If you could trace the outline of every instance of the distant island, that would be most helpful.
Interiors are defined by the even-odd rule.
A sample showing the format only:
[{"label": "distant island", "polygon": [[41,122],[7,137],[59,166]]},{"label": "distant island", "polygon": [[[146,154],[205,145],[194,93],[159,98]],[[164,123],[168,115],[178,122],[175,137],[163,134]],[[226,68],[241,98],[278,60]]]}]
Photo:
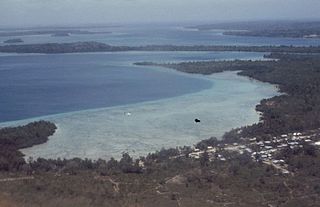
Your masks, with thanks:
[{"label": "distant island", "polygon": [[42,121],[23,126],[0,129],[0,193],[0,203],[12,203],[16,206],[44,206],[51,202],[60,206],[111,206],[223,206],[239,206],[243,207],[272,206],[286,207],[301,206],[318,206],[320,199],[320,101],[319,97],[320,79],[320,61],[319,54],[301,54],[273,53],[267,56],[278,61],[203,61],[163,64],[143,62],[137,65],[152,65],[165,67],[188,73],[211,74],[223,71],[241,71],[237,74],[277,85],[283,94],[267,99],[262,100],[256,108],[261,114],[261,121],[255,124],[234,129],[226,133],[221,141],[213,137],[195,144],[193,148],[188,146],[161,150],[136,159],[124,152],[120,160],[111,159],[107,161],[101,159],[95,160],[75,158],[71,159],[45,159],[41,158],[24,160],[19,149],[46,142],[57,128],[53,123]]},{"label": "distant island", "polygon": [[112,32],[104,31],[103,32],[97,31],[92,31],[73,29],[57,29],[53,30],[49,29],[51,30],[28,30],[14,31],[0,32],[0,37],[7,37],[20,36],[39,35],[46,35],[65,34],[76,34],[80,35],[97,34],[108,34]]},{"label": "distant island", "polygon": [[299,47],[287,46],[227,46],[211,45],[207,46],[203,45],[186,46],[166,45],[158,45],[136,46],[114,46],[103,43],[97,42],[91,41],[93,42],[85,42],[63,43],[55,43],[35,44],[13,45],[8,45],[0,46],[0,52],[11,53],[43,53],[47,54],[64,53],[70,53],[93,52],[109,52],[132,51],[228,51],[251,52],[275,52],[298,53],[320,53],[320,46],[303,46]]},{"label": "distant island", "polygon": [[48,54],[61,53],[69,53],[92,52],[98,52],[121,51],[129,51],[130,47],[111,46],[103,43],[95,42],[77,42],[73,43],[53,43],[39,44],[17,45],[10,45],[0,46],[0,52],[15,53],[44,53]]},{"label": "distant island", "polygon": [[53,37],[66,37],[70,36],[70,33],[66,32],[58,32],[51,35]]},{"label": "distant island", "polygon": [[9,39],[3,42],[6,43],[11,43],[9,44],[14,43],[23,43],[24,41],[23,40],[19,38],[14,38],[16,39]]},{"label": "distant island", "polygon": [[248,36],[265,37],[270,37],[293,38],[320,38],[320,21],[313,21],[309,22],[295,21],[254,21],[250,22],[242,22],[222,23],[201,25],[188,27],[201,30],[215,30],[213,29],[225,30],[224,35]]}]

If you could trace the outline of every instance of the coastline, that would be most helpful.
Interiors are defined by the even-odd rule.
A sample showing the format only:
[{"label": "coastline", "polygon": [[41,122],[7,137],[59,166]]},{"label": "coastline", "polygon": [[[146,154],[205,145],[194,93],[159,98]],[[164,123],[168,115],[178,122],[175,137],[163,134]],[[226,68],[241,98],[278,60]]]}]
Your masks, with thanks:
[{"label": "coastline", "polygon": [[[183,95],[151,101],[44,116],[12,122],[18,123],[25,121],[27,125],[16,127],[0,128],[0,205],[25,206],[112,206],[233,206],[246,207],[267,206],[271,207],[316,206],[320,203],[320,75],[320,56],[308,54],[272,53],[268,57],[278,61],[246,61],[236,60],[184,62],[158,63],[158,67],[147,66],[148,70],[162,70],[187,76],[207,79],[212,82],[210,89],[201,90],[201,81],[197,82],[188,81],[187,85],[200,89]],[[175,87],[164,87],[173,81],[158,86],[168,95]],[[57,102],[48,99],[48,104],[57,104],[65,99],[60,98]],[[50,120],[28,123],[37,119],[46,119]],[[84,96],[84,100],[94,101],[88,96]],[[8,109],[20,109],[10,104]],[[3,111],[11,112],[3,106]],[[127,77],[131,73],[122,73]],[[28,106],[23,100],[19,102]],[[10,85],[3,81],[3,85]],[[123,64],[132,64],[128,61]]]},{"label": "coastline", "polygon": [[261,52],[294,53],[319,53],[320,47],[318,46],[310,47],[304,46],[296,47],[284,46],[286,45],[274,46],[271,45],[267,46],[247,46],[225,45],[193,45],[189,46],[169,45],[156,45],[134,46],[115,46],[106,44],[100,42],[91,41],[87,42],[58,43],[34,44],[8,45],[0,46],[0,52],[7,53],[29,53],[52,54],[77,53],[104,52],[111,52],[134,51],[231,51],[254,52]]},{"label": "coastline", "polygon": [[[252,86],[254,90],[266,90],[271,95],[252,98],[240,97],[243,91],[239,90],[232,94],[235,100],[215,100],[217,94],[211,92],[218,89],[213,88],[191,94],[188,94],[177,97],[135,104],[74,112],[49,116],[50,117],[39,117],[59,125],[59,133],[54,134],[47,143],[22,150],[26,156],[50,158],[66,157],[71,158],[76,157],[97,159],[100,158],[108,159],[113,156],[119,158],[122,152],[126,151],[135,157],[159,150],[163,147],[168,148],[176,146],[183,146],[192,145],[204,139],[208,139],[212,136],[222,137],[222,135],[232,129],[246,125],[250,125],[258,122],[260,117],[254,107],[264,98],[269,98],[277,94],[274,86],[268,83],[264,83],[241,76],[236,75],[237,72],[216,73],[211,76],[198,76],[210,80],[213,76],[215,81],[226,81],[232,82],[236,79],[247,83]],[[201,116],[203,121],[202,125],[194,125],[193,120],[195,116]],[[14,123],[18,125],[36,120],[34,119],[29,119],[20,121]],[[219,89],[220,93],[224,93],[226,89],[224,86]],[[129,117],[124,116],[124,112],[129,112],[133,115]],[[72,146],[63,153],[63,150],[66,145]],[[73,143],[77,143],[77,149],[72,149]],[[51,153],[56,150],[53,148],[60,148],[59,152]],[[84,148],[92,150],[80,151]],[[128,137],[131,139],[123,140],[124,137]],[[108,144],[114,142],[115,146]],[[40,152],[40,156],[34,156],[38,153]],[[13,122],[11,122],[6,125],[12,125]],[[238,90],[230,88],[227,90]],[[251,83],[254,81],[255,85]]]},{"label": "coastline", "polygon": [[[177,75],[180,77],[185,77],[192,80],[205,79],[201,74],[196,75],[196,74],[191,75],[186,73],[182,73],[174,70],[156,66],[144,67],[135,65],[135,63],[149,58],[153,61],[161,62],[165,63],[167,58],[171,62],[177,63],[185,61],[187,59],[191,61],[206,61],[213,59],[227,61],[239,59],[244,60],[263,60],[265,53],[247,52],[163,52],[151,52],[156,54],[149,55],[150,52],[135,51],[121,52],[114,57],[112,52],[88,53],[90,55],[92,55],[94,59],[96,54],[100,59],[106,58],[106,59],[122,57],[122,54],[130,54],[122,60],[114,63],[103,62],[96,64],[100,67],[110,68],[111,66],[130,67],[130,71],[133,69],[139,73],[139,71],[144,71],[148,72],[154,71],[157,73],[165,73],[169,75]],[[39,118],[61,113],[84,110],[94,109],[108,107],[138,103],[143,101],[164,99],[168,97],[174,97],[199,91],[210,87],[209,81],[202,86],[195,85],[187,89],[177,93],[169,93],[165,95],[158,96],[141,100],[123,101],[114,102],[106,100],[105,104],[99,104],[99,106],[95,106],[95,104],[85,104],[78,107],[69,107],[66,109],[60,106],[59,110],[47,111],[47,113],[22,113],[21,116],[11,116],[14,118],[5,118],[1,119],[0,124],[4,124],[6,122],[22,120],[26,120],[30,117],[32,121],[32,117]],[[87,55],[87,54],[78,53],[79,54],[61,54],[47,55],[50,56],[58,56],[56,61],[65,61],[65,56],[69,56],[73,56],[77,58],[81,58]],[[46,54],[25,54],[19,55],[16,56],[39,56],[40,60],[46,60]],[[4,66],[0,71],[9,71],[10,73],[11,68],[7,68]],[[194,88],[194,90],[190,92],[190,88]],[[34,59],[38,59],[37,57],[31,57]],[[23,58],[19,63],[24,61]],[[163,58],[161,58],[163,54],[165,54]],[[155,57],[160,56],[160,59]],[[38,71],[42,73],[42,70]],[[62,75],[64,74],[62,70]],[[106,54],[106,57],[103,55]],[[112,55],[110,58],[109,55]],[[69,57],[66,59],[69,60]],[[5,111],[3,111],[4,115]]]}]

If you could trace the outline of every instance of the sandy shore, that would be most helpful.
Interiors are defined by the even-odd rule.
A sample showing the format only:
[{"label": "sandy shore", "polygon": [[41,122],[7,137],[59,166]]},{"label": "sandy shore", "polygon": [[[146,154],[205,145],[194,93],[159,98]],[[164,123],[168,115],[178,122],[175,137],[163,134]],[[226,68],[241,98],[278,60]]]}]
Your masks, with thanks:
[{"label": "sandy shore", "polygon": [[[239,76],[234,72],[225,72],[208,76],[192,75],[212,82],[212,88],[204,90],[199,92],[166,99],[127,105],[67,113],[10,122],[0,124],[2,126],[20,125],[36,120],[42,119],[54,122],[58,127],[57,132],[49,138],[48,143],[21,150],[28,157],[60,158],[86,157],[94,159],[101,158],[120,157],[122,152],[128,152],[133,156],[145,155],[150,152],[170,147],[192,145],[199,141],[213,136],[220,137],[227,131],[234,128],[259,122],[259,115],[254,109],[261,99],[271,97],[277,94],[276,88],[270,84],[260,82]],[[201,119],[201,123],[194,123],[195,118]]]},{"label": "sandy shore", "polygon": [[[199,77],[212,81],[212,88],[195,93],[167,99],[128,105],[68,113],[13,122],[6,124],[22,124],[33,120],[42,119],[52,121],[58,125],[58,130],[47,143],[22,150],[27,157],[35,157],[54,158],[63,157],[67,158],[80,157],[86,157],[94,159],[101,158],[107,159],[112,156],[118,158],[124,150],[135,156],[144,155],[155,150],[159,150],[163,147],[170,147],[190,145],[212,136],[220,137],[227,131],[233,128],[252,124],[258,122],[259,116],[254,107],[261,99],[271,97],[277,94],[276,88],[272,85],[237,76],[235,72],[222,73]],[[201,123],[194,123],[195,118],[201,119]]]}]

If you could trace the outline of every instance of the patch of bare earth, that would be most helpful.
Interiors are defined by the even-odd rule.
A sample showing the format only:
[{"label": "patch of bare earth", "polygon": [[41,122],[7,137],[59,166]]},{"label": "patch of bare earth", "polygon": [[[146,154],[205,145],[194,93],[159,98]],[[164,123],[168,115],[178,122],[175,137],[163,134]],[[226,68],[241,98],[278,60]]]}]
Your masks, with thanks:
[{"label": "patch of bare earth", "polygon": [[11,198],[10,200],[9,197],[3,194],[0,194],[0,207],[17,207],[17,206],[12,200],[11,202]]}]

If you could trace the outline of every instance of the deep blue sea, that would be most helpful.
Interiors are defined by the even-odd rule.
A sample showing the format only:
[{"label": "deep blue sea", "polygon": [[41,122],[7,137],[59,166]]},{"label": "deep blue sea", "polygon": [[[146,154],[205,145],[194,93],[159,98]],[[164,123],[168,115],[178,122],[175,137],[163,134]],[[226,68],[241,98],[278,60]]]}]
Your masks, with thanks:
[{"label": "deep blue sea", "polygon": [[[207,82],[196,78],[161,70],[153,70],[149,68],[135,67],[131,64],[138,61],[172,62],[199,60],[244,59],[262,59],[263,53],[220,52],[120,52],[118,53],[70,54],[52,55],[28,55],[0,54],[0,122],[8,121],[59,113],[112,106],[148,101],[177,96],[202,90],[212,86]],[[0,37],[0,46],[8,38],[21,38],[25,44],[57,42],[98,41],[113,45],[146,45],[159,44],[188,45],[319,45],[319,41],[314,39],[272,38],[227,36],[222,35],[222,31],[200,31],[192,29],[186,29],[181,25],[168,25],[159,24],[155,25],[130,25],[113,27],[89,28],[80,28],[87,31],[112,32],[101,34],[73,35],[66,37],[59,37],[48,35],[34,35],[15,37]]]},{"label": "deep blue sea", "polygon": [[[217,30],[199,31],[195,29],[186,29],[185,26],[189,26],[191,25],[174,24],[176,25],[158,24],[150,24],[148,25],[123,25],[112,27],[90,28],[70,28],[73,29],[79,29],[88,31],[105,32],[109,32],[111,33],[103,34],[71,35],[66,37],[52,37],[50,34],[44,35],[17,36],[13,38],[20,38],[25,42],[20,44],[47,43],[66,42],[89,41],[95,41],[102,42],[107,44],[116,45],[132,46],[149,45],[155,44],[160,45],[164,44],[179,45],[293,45],[297,46],[316,45],[320,45],[319,39],[305,38],[280,38],[233,36],[223,35],[222,36],[223,30]],[[4,41],[13,37],[0,37],[0,45],[4,45],[3,41]]]},{"label": "deep blue sea", "polygon": [[[190,145],[212,136],[220,137],[230,129],[259,122],[259,115],[254,109],[260,100],[279,94],[273,85],[237,76],[235,72],[228,72],[207,76],[182,73],[159,67],[140,67],[132,64],[140,61],[163,62],[201,61],[239,59],[262,59],[264,53],[230,52],[121,52],[107,53],[56,54],[52,55],[38,54],[0,54],[0,127],[18,125],[41,119],[52,121],[58,126],[58,130],[47,143],[22,150],[26,156],[50,158],[64,157],[68,158],[77,157],[102,158],[119,157],[124,150],[137,157],[165,147]],[[311,39],[240,37],[222,35],[222,31],[201,31],[185,29],[181,26],[126,26],[102,28],[88,28],[83,30],[98,31],[109,31],[113,33],[90,35],[72,35],[68,37],[53,37],[49,35],[35,35],[16,37],[24,40],[24,44],[36,43],[89,41],[98,41],[113,45],[143,45],[158,44],[193,45],[319,45],[319,41]],[[194,125],[194,118],[201,118],[201,124]],[[1,37],[0,42],[10,38]]]},{"label": "deep blue sea", "polygon": [[165,62],[175,62],[193,60],[204,60],[238,58],[239,59],[252,59],[261,58],[263,54],[259,53],[207,52],[120,52],[118,53],[101,53],[42,55],[22,55],[0,56],[0,122],[16,120],[73,111],[113,106],[148,101],[177,96],[198,91],[209,88],[212,84],[207,81],[194,77],[187,76],[179,73],[175,73],[167,69],[153,69],[149,67],[138,67],[133,65],[134,62],[144,61]]}]

